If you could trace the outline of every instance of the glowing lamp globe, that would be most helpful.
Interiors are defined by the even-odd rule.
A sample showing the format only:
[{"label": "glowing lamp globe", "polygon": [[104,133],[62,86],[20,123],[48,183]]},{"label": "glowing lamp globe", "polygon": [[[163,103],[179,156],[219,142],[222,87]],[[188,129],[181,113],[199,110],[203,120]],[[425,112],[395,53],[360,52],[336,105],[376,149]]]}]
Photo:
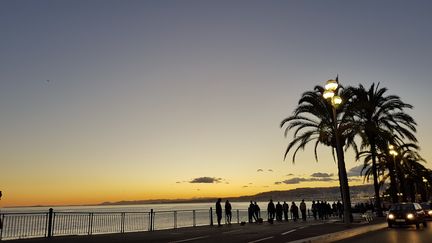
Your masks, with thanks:
[{"label": "glowing lamp globe", "polygon": [[342,102],[342,98],[339,96],[334,96],[332,99],[332,103],[335,105],[340,105]]},{"label": "glowing lamp globe", "polygon": [[336,80],[329,80],[326,82],[325,89],[328,90],[334,91],[338,88],[338,84]]},{"label": "glowing lamp globe", "polygon": [[327,99],[334,97],[334,95],[335,95],[333,91],[329,90],[325,90],[323,94],[323,96],[326,100]]}]

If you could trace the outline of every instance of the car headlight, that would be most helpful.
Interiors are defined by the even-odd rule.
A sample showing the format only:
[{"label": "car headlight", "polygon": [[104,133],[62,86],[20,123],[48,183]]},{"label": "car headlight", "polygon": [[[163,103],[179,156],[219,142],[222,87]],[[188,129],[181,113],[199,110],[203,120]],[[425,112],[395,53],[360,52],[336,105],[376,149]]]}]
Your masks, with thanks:
[{"label": "car headlight", "polygon": [[393,214],[389,214],[388,217],[388,219],[394,219],[395,218]]},{"label": "car headlight", "polygon": [[408,213],[410,214],[407,214],[407,219],[414,219],[414,215],[412,213]]},{"label": "car headlight", "polygon": [[432,210],[429,210],[428,213],[428,215],[432,216]]}]

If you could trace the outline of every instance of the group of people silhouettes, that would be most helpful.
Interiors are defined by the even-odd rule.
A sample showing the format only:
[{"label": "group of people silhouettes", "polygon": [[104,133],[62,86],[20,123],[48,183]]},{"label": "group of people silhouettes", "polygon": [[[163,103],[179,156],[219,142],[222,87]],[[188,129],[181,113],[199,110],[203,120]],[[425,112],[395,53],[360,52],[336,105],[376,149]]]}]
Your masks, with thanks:
[{"label": "group of people silhouettes", "polygon": [[[232,216],[232,207],[229,201],[227,200],[226,199],[225,206],[225,210],[226,222],[227,224],[231,224]],[[222,199],[220,197],[216,203],[216,214],[217,218],[218,226],[222,226],[221,222],[222,216],[222,208],[221,203]]]},{"label": "group of people silhouettes", "polygon": [[337,216],[342,219],[343,211],[343,205],[340,201],[334,202],[333,202],[332,206],[331,204],[324,201],[312,201],[312,206],[311,208],[314,219],[318,219],[322,220],[327,219],[332,216]]},{"label": "group of people silhouettes", "polygon": [[292,202],[290,207],[285,200],[282,205],[279,201],[276,205],[275,205],[272,200],[270,200],[267,207],[268,217],[268,221],[272,223],[274,220],[279,221],[284,221],[282,220],[288,221],[288,216],[290,212],[291,214],[291,218],[296,222],[299,218],[299,209],[300,211],[302,216],[302,220],[304,220],[305,221],[307,216],[306,211],[306,205],[303,199],[302,202],[301,200],[300,206],[301,207],[297,206],[295,202]]},{"label": "group of people silhouettes", "polygon": [[[290,213],[292,221],[296,221],[300,219],[300,213],[302,221],[306,221],[307,217],[307,208],[304,199],[299,203],[298,207],[294,201],[292,201],[290,207],[286,201],[281,202],[279,201],[275,204],[271,198],[267,206],[267,218],[268,222],[272,223],[275,221],[288,221]],[[328,219],[329,216],[337,216],[342,217],[343,207],[340,201],[332,203],[333,205],[324,201],[312,201],[312,205],[311,209],[314,219]],[[256,222],[261,223],[264,221],[261,217],[261,210],[257,202],[250,201],[248,209],[248,222],[251,223]],[[226,223],[231,225],[232,215],[232,207],[230,202],[226,199],[225,204],[225,209]],[[222,200],[220,197],[216,203],[216,213],[218,226],[221,226],[222,214]]]}]

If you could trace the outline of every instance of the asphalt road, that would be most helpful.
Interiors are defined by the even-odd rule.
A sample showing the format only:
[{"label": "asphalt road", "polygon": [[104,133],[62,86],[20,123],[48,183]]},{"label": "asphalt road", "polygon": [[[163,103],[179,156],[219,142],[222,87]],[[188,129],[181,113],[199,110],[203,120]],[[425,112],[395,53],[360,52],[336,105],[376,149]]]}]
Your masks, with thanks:
[{"label": "asphalt road", "polygon": [[426,229],[422,226],[418,230],[413,226],[403,226],[391,228],[386,228],[381,230],[368,233],[355,237],[346,239],[338,242],[339,243],[362,243],[366,242],[393,243],[428,243],[432,242],[432,223],[430,220]]},{"label": "asphalt road", "polygon": [[[101,242],[106,243],[120,242],[124,243],[153,242],[203,242],[207,243],[216,242],[222,242],[226,243],[231,242],[243,242],[254,243],[261,242],[265,243],[278,242],[287,242],[330,233],[347,229],[347,226],[341,223],[329,221],[325,222],[315,221],[300,222],[277,222],[272,225],[267,223],[261,224],[247,224],[243,226],[237,224],[229,225],[225,225],[222,227],[212,226],[207,226],[192,228],[184,228],[173,230],[163,230],[151,232],[142,232],[122,234],[99,235],[87,236],[78,236],[56,237],[49,239],[44,238],[12,241],[10,242],[35,243],[70,243],[74,242],[93,243],[97,243]],[[348,228],[361,227],[361,223]]]}]

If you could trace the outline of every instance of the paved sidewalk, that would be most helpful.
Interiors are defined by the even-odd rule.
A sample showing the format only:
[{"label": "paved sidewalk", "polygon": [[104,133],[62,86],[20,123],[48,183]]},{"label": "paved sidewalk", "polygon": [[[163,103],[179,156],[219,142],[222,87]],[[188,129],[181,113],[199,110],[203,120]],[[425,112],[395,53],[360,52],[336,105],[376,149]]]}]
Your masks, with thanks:
[{"label": "paved sidewalk", "polygon": [[238,224],[229,225],[225,225],[221,227],[211,226],[192,227],[148,232],[124,233],[84,236],[69,236],[61,237],[15,240],[6,242],[39,243],[55,242],[62,243],[78,242],[91,243],[99,243],[124,242],[128,243],[143,242],[204,242],[208,243],[213,242],[247,242],[251,243],[262,242],[289,242],[293,241],[302,242],[321,242],[320,236],[326,236],[326,242],[331,242],[332,233],[339,232],[335,234],[338,240],[343,238],[345,234],[350,237],[353,235],[350,232],[358,231],[365,232],[384,223],[384,219],[379,219],[371,222],[372,223],[360,222],[354,223],[348,226],[338,221],[332,220],[326,221],[286,222],[277,222],[273,224],[266,223],[260,224],[247,224],[243,226]]}]

